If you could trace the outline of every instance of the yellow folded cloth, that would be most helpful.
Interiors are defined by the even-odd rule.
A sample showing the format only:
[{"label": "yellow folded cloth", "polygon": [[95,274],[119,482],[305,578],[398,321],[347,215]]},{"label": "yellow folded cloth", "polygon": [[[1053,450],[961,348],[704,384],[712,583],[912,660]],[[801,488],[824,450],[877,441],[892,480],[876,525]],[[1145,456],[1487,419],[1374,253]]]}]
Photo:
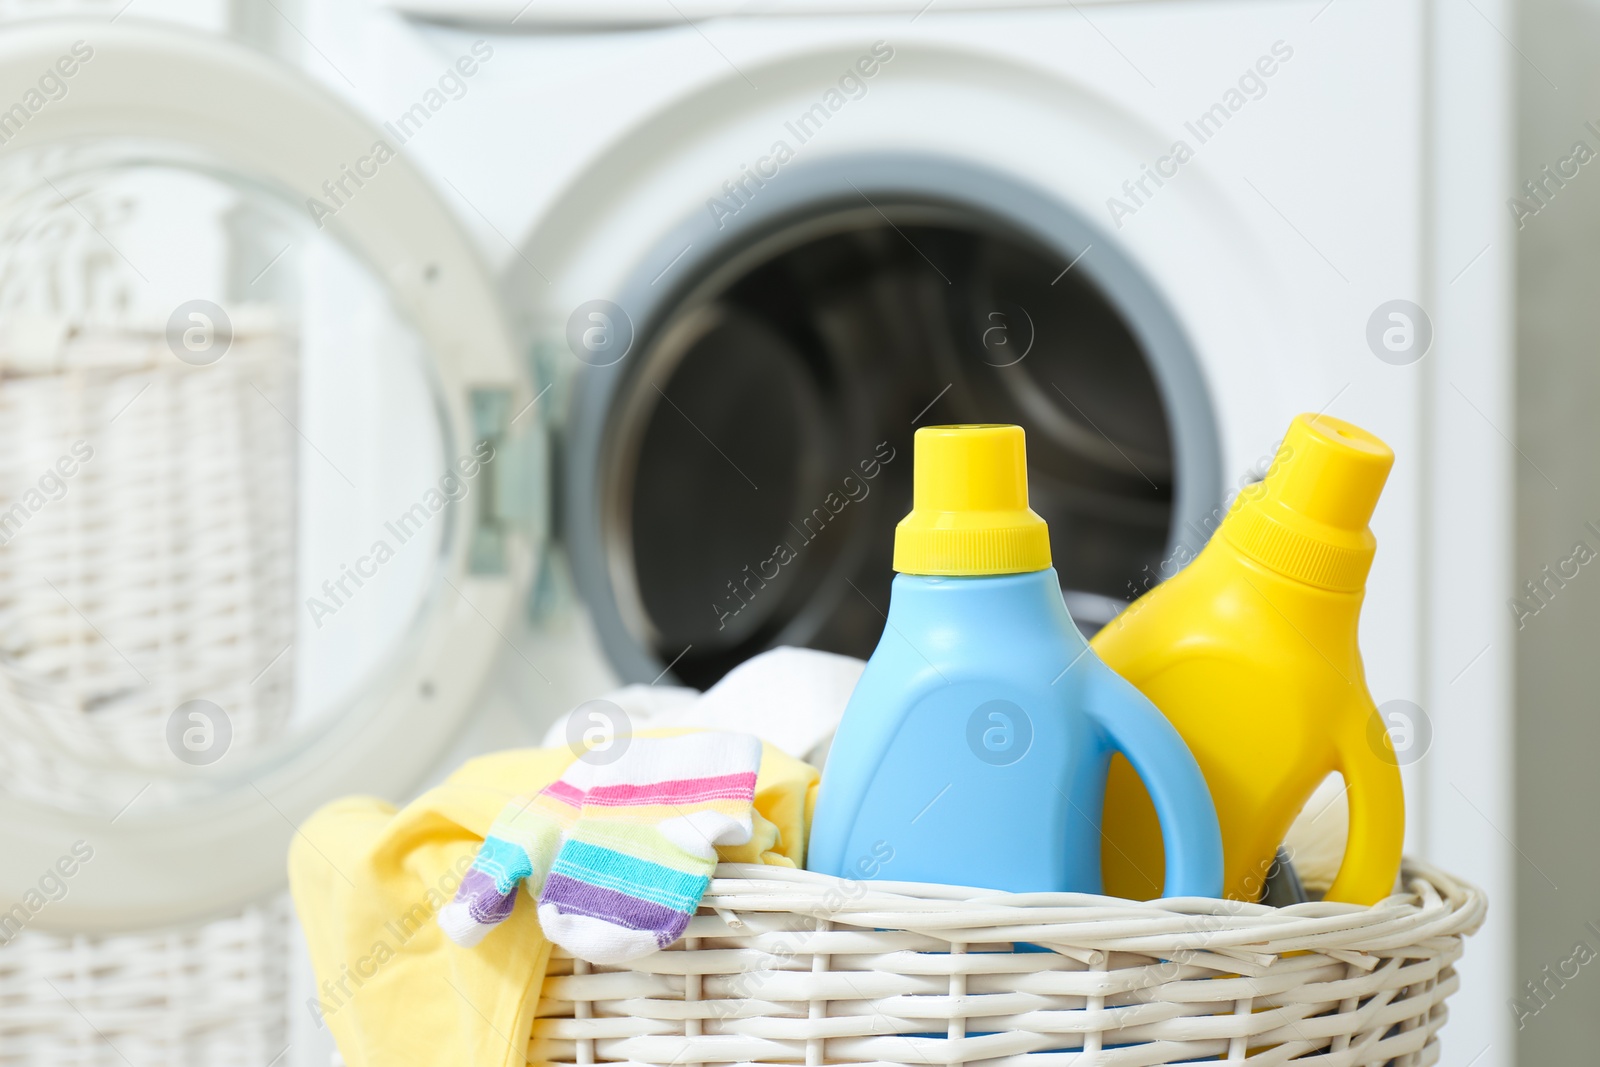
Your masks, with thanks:
[{"label": "yellow folded cloth", "polygon": [[[482,1067],[522,1067],[551,947],[540,932],[533,900],[521,900],[495,934],[473,948],[461,948],[449,941],[432,917],[453,895],[495,818],[511,798],[535,792],[559,777],[574,757],[562,748],[507,751],[469,761],[442,783],[401,809],[377,798],[353,796],[320,808],[300,829],[288,853],[290,888],[309,948],[320,993],[305,1006],[331,1029],[347,1067],[458,1063]],[[818,770],[769,745],[764,745],[754,801],[754,834],[748,844],[717,849],[721,860],[801,867]]]}]

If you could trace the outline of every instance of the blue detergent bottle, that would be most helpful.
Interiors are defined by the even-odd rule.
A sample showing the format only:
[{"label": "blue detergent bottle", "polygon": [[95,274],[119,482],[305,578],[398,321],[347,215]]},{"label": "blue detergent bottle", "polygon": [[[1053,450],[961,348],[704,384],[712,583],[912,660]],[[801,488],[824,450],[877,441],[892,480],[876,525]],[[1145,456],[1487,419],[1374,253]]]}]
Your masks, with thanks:
[{"label": "blue detergent bottle", "polygon": [[1160,818],[1166,861],[1165,896],[1220,896],[1223,850],[1216,813],[1203,776],[1178,733],[1147,698],[1102,662],[1077,630],[1063,603],[1044,521],[1028,508],[1024,435],[1017,425],[924,427],[915,434],[914,510],[897,526],[891,599],[885,630],[848,704],[829,754],[815,809],[807,868],[845,878],[933,882],[1020,892],[1056,891],[1101,892],[1101,818],[1111,755],[1121,751],[1143,779]]}]

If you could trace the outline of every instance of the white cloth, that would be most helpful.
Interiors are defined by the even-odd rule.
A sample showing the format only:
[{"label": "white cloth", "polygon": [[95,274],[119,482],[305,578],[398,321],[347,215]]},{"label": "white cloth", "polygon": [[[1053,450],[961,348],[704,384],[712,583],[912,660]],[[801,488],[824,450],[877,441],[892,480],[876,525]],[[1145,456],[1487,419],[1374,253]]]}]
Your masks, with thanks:
[{"label": "white cloth", "polygon": [[[806,648],[780,647],[761,654],[738,666],[704,694],[685,687],[630,685],[602,697],[623,708],[634,731],[667,727],[689,727],[755,734],[795,758],[810,759],[835,729],[865,665],[863,661],[850,657]],[[567,744],[569,713],[552,724],[543,742],[548,748]]]}]

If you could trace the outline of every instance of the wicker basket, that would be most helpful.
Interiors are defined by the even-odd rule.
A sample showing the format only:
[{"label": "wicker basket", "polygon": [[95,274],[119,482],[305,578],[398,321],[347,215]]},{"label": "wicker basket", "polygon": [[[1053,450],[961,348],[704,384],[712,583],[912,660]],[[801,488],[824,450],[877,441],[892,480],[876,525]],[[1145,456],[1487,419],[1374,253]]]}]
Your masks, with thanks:
[{"label": "wicker basket", "polygon": [[21,373],[0,346],[0,509],[17,504],[76,442],[92,449],[92,457],[31,515],[16,507],[16,525],[0,530],[0,770],[6,791],[46,805],[115,814],[140,787],[176,765],[165,736],[168,716],[186,701],[203,697],[226,709],[239,751],[279,737],[287,727],[294,687],[297,438],[292,425],[298,379],[295,338],[278,330],[240,331],[226,359],[212,367],[189,367],[173,357],[158,334],[122,329],[69,340],[48,368]]},{"label": "wicker basket", "polygon": [[[152,805],[175,761],[166,741],[166,720],[187,699],[208,698],[227,709],[238,751],[281,737],[288,728],[294,689],[297,438],[291,425],[299,382],[295,337],[270,328],[238,331],[226,360],[203,369],[178,362],[155,331],[82,331],[64,343],[48,367],[18,367],[0,343],[0,510],[12,507],[80,439],[95,450],[53,499],[0,532],[0,789],[43,805],[115,817],[134,799]],[[279,897],[221,919],[166,932],[78,936],[27,929],[0,948],[0,1067],[206,1064],[210,1067],[261,1067],[282,1054],[288,1039],[288,903]]]},{"label": "wicker basket", "polygon": [[1194,898],[1141,904],[1075,894],[1016,895],[921,884],[852,882],[774,867],[722,865],[684,941],[626,967],[597,967],[556,953],[532,1031],[528,1060],[575,1064],[966,1064],[983,1061],[986,1067],[1173,1064],[1200,1061],[1259,1064],[1313,1061],[1322,1067],[1386,1064],[1409,1067],[1437,1062],[1445,999],[1459,984],[1452,966],[1486,912],[1483,893],[1427,866],[1412,864],[1404,873],[1405,891],[1371,908],[1313,902],[1285,908]]},{"label": "wicker basket", "polygon": [[0,1067],[194,1067],[285,1067],[290,1036],[289,1001],[290,904],[285,893],[228,916],[185,928],[133,934],[67,935],[27,929],[0,949]]}]

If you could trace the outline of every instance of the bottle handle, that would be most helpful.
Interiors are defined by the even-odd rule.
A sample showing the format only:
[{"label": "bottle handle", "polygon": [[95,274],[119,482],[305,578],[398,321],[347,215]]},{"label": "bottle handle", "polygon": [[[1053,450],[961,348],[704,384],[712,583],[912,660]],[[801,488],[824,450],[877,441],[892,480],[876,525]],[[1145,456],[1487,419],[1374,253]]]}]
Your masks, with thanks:
[{"label": "bottle handle", "polygon": [[1380,754],[1373,751],[1370,739],[1387,737],[1387,730],[1375,707],[1369,707],[1366,715],[1352,717],[1360,728],[1347,731],[1339,743],[1339,769],[1344,778],[1349,815],[1348,836],[1339,871],[1324,899],[1370,906],[1391,894],[1400,865],[1404,836],[1404,796],[1399,768],[1390,748]]},{"label": "bottle handle", "polygon": [[1153,801],[1160,824],[1165,855],[1164,897],[1194,896],[1221,897],[1223,874],[1222,840],[1214,803],[1203,775],[1184,741],[1168,720],[1137,688],[1102,663],[1087,678],[1088,709],[1110,736],[1113,746],[1127,758]]}]

